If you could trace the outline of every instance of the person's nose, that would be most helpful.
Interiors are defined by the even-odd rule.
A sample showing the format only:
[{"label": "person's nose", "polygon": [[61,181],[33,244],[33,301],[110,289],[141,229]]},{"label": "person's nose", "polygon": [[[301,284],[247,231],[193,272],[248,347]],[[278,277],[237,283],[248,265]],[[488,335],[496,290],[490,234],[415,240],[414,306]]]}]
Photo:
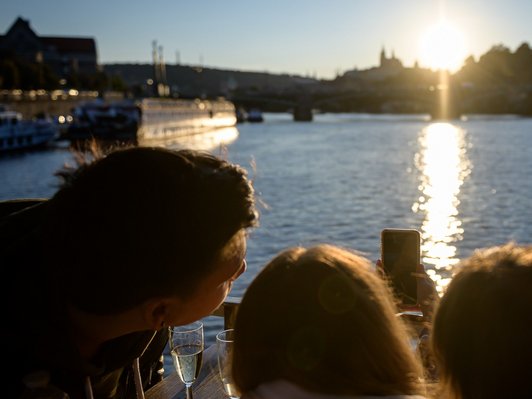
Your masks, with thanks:
[{"label": "person's nose", "polygon": [[244,258],[243,263],[236,277],[237,278],[247,270],[247,263],[245,259]]}]

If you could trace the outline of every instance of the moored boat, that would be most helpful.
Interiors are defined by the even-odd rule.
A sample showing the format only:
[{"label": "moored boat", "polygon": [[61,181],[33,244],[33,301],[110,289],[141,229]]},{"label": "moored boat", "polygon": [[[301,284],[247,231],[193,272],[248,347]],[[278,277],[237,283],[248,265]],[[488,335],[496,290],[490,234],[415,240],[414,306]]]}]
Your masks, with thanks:
[{"label": "moored boat", "polygon": [[237,123],[241,123],[246,122],[248,114],[246,110],[242,107],[238,107],[236,110],[236,113]]},{"label": "moored boat", "polygon": [[53,141],[58,138],[59,132],[57,126],[48,118],[38,118],[30,120],[23,119],[22,114],[13,110],[9,110],[5,105],[0,105],[0,153],[16,150],[27,149],[45,145]]},{"label": "moored boat", "polygon": [[264,119],[261,110],[256,108],[253,108],[249,110],[246,121],[247,120],[249,122],[263,122]]},{"label": "moored boat", "polygon": [[234,104],[224,99],[208,100],[202,100],[151,98],[146,98],[136,101],[124,101],[112,103],[106,103],[98,101],[81,105],[74,111],[74,121],[70,126],[65,137],[73,141],[92,139],[111,141],[129,141],[141,144],[149,144],[207,132],[221,128],[236,126],[236,117]]},{"label": "moored boat", "polygon": [[193,100],[165,99],[151,98],[142,100],[139,105],[141,118],[137,135],[138,144],[149,144],[149,143],[209,132],[217,129],[231,127],[236,125],[236,116],[235,107],[233,103],[224,99],[210,100],[203,100],[197,99]]},{"label": "moored boat", "polygon": [[115,141],[130,141],[135,139],[140,118],[140,110],[137,104],[130,102],[121,102],[107,103],[99,99],[81,104],[73,110],[73,121],[68,127],[63,137],[72,141],[81,141],[92,139]]}]

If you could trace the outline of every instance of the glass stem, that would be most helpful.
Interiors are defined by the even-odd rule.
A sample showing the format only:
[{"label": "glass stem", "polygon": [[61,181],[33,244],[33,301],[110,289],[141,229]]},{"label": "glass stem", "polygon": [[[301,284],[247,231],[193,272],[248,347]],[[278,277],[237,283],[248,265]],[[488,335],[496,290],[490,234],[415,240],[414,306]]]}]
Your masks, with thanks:
[{"label": "glass stem", "polygon": [[192,386],[186,386],[186,398],[189,399],[193,399],[192,388]]}]

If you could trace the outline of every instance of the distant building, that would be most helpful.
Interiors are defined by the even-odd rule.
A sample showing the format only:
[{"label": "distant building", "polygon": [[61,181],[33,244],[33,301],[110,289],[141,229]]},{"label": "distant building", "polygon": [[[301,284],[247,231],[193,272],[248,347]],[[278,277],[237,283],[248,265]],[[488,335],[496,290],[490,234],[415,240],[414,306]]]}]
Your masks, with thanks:
[{"label": "distant building", "polygon": [[25,60],[29,62],[35,62],[49,65],[54,72],[60,77],[65,77],[74,73],[90,74],[95,73],[98,69],[96,46],[95,40],[91,38],[57,37],[39,36],[30,28],[29,21],[19,17],[8,30],[5,35],[0,35],[0,54],[7,56],[14,56]]},{"label": "distant building", "polygon": [[395,57],[394,51],[392,49],[392,54],[390,58],[387,58],[385,48],[383,47],[380,54],[380,64],[378,67],[374,67],[364,70],[356,70],[347,71],[343,76],[348,77],[358,78],[366,80],[375,81],[383,80],[389,77],[392,77],[397,75],[404,70],[403,64],[399,59]]}]

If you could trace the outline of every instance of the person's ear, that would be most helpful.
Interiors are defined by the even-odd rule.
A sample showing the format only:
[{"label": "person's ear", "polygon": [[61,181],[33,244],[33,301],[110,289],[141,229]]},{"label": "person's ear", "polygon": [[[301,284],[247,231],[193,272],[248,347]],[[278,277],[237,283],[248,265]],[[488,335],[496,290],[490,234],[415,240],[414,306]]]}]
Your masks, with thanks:
[{"label": "person's ear", "polygon": [[152,299],[144,303],[142,312],[144,321],[148,328],[154,330],[158,330],[169,325],[168,321],[171,314],[175,314],[175,309],[181,304],[178,298],[169,298],[165,297],[163,298],[158,298]]}]

